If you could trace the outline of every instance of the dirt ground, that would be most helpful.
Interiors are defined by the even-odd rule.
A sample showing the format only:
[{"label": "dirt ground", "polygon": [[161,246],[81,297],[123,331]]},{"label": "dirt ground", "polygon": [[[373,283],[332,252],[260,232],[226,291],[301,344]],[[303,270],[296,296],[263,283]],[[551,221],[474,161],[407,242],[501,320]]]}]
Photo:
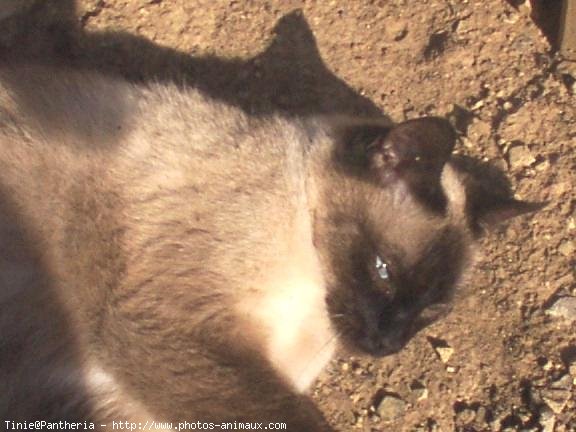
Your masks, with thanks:
[{"label": "dirt ground", "polygon": [[81,0],[76,5],[70,0],[46,0],[30,7],[27,14],[7,19],[0,35],[1,57],[42,57],[113,71],[134,80],[173,80],[201,87],[210,94],[258,114],[278,109],[292,115],[334,111],[367,114],[384,113],[398,120],[430,114],[449,116],[462,136],[457,151],[489,160],[507,171],[520,198],[549,201],[549,206],[534,216],[519,219],[487,236],[477,267],[448,317],[422,332],[400,354],[382,359],[344,355],[333,361],[311,392],[332,423],[341,431],[576,431],[576,197],[573,190],[576,183],[576,64],[558,57],[530,18],[530,5],[523,1],[485,0],[358,0],[348,1],[276,0]]}]

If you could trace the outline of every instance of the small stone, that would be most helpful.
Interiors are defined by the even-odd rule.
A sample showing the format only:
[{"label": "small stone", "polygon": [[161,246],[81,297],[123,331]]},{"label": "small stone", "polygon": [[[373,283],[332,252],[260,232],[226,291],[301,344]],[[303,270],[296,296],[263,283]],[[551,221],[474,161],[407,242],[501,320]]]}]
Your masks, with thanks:
[{"label": "small stone", "polygon": [[475,103],[474,104],[471,108],[472,111],[478,110],[482,108],[485,104],[486,103],[482,100],[480,100]]},{"label": "small stone", "polygon": [[407,35],[408,31],[407,24],[403,21],[399,20],[397,21],[390,21],[386,28],[386,33],[395,41],[399,41],[403,39]]},{"label": "small stone", "polygon": [[454,353],[454,349],[448,346],[444,347],[437,346],[439,347],[435,347],[435,350],[438,355],[440,359],[443,363],[447,363],[453,354]]},{"label": "small stone", "polygon": [[478,120],[473,123],[472,127],[473,131],[477,133],[478,135],[486,137],[490,136],[492,133],[492,126],[489,122],[481,121]]},{"label": "small stone", "polygon": [[480,406],[476,412],[476,414],[475,421],[480,424],[485,424],[487,421],[487,411],[485,407],[481,406]]},{"label": "small stone", "polygon": [[565,194],[572,191],[572,187],[573,187],[571,183],[566,181],[559,181],[551,186],[550,191],[553,196],[560,197]]},{"label": "small stone", "polygon": [[507,24],[512,24],[516,23],[519,19],[519,15],[517,13],[509,15],[505,19],[504,17],[504,22],[509,23]]},{"label": "small stone", "polygon": [[550,315],[557,317],[561,317],[570,321],[576,320],[576,297],[566,296],[560,298],[545,312]]},{"label": "small stone", "polygon": [[511,169],[519,169],[531,166],[536,160],[535,158],[527,147],[523,145],[513,145],[508,150],[508,159],[509,165]]},{"label": "small stone", "polygon": [[446,369],[447,372],[450,373],[455,373],[457,372],[457,368],[453,366],[447,366]]},{"label": "small stone", "polygon": [[556,418],[554,417],[551,418],[545,421],[543,420],[541,421],[542,427],[542,432],[554,432],[554,428],[556,425]]},{"label": "small stone", "polygon": [[428,340],[434,350],[441,361],[446,364],[454,352],[454,348],[450,347],[446,340],[441,339],[433,337],[429,337]]},{"label": "small stone", "polygon": [[543,370],[545,371],[549,371],[553,369],[554,368],[554,364],[550,360],[546,359],[545,363],[542,366]]},{"label": "small stone", "polygon": [[545,409],[541,411],[540,416],[540,423],[542,427],[542,431],[545,432],[554,432],[555,427],[556,419],[553,413],[548,409]]},{"label": "small stone", "polygon": [[573,379],[567,374],[562,376],[562,377],[551,383],[550,387],[553,389],[570,390],[573,384]]},{"label": "small stone", "polygon": [[541,172],[546,171],[550,168],[550,163],[548,159],[545,159],[540,162],[536,164],[535,168],[536,170]]},{"label": "small stone", "polygon": [[391,421],[402,416],[406,410],[406,403],[401,399],[393,395],[385,395],[376,409],[378,414],[383,421]]},{"label": "small stone", "polygon": [[464,425],[469,424],[475,421],[476,416],[476,412],[473,410],[469,408],[465,408],[456,414],[457,422],[462,425]]},{"label": "small stone", "polygon": [[563,61],[558,64],[557,68],[558,72],[567,75],[571,75],[576,77],[576,64],[573,63],[575,62],[567,61]]},{"label": "small stone", "polygon": [[558,414],[562,412],[571,396],[571,392],[569,390],[557,389],[546,389],[541,392],[542,398],[546,404],[554,413]]},{"label": "small stone", "polygon": [[427,399],[428,395],[428,390],[421,382],[417,381],[413,381],[410,386],[410,390],[418,402],[419,401]]},{"label": "small stone", "polygon": [[344,372],[348,371],[350,369],[350,365],[347,363],[345,362],[341,364],[341,370]]},{"label": "small stone", "polygon": [[[576,378],[576,360],[574,361],[572,361],[569,365],[569,373],[575,380]],[[574,384],[574,381],[573,382]]]},{"label": "small stone", "polygon": [[466,137],[464,136],[460,138],[464,146],[469,149],[475,148],[475,143]]},{"label": "small stone", "polygon": [[372,423],[377,423],[381,421],[381,417],[376,414],[371,414],[369,417],[370,421],[374,422]]},{"label": "small stone", "polygon": [[504,110],[509,111],[513,108],[513,104],[511,102],[507,101],[505,103],[504,101],[503,108]]},{"label": "small stone", "polygon": [[558,251],[563,255],[567,257],[571,257],[573,256],[576,249],[576,246],[574,242],[570,240],[566,240],[568,241],[563,241],[558,247]]},{"label": "small stone", "polygon": [[520,420],[524,423],[528,423],[533,415],[534,414],[525,407],[520,407],[517,411],[517,415]]}]

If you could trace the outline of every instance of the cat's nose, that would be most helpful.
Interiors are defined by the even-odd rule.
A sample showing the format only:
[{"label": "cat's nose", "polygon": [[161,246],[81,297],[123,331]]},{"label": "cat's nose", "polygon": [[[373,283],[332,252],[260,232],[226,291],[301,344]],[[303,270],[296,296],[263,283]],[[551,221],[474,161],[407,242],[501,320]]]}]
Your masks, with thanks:
[{"label": "cat's nose", "polygon": [[369,332],[360,343],[363,347],[365,351],[371,355],[380,357],[394,354],[401,350],[406,345],[410,338],[410,327],[405,325],[398,325],[375,331]]},{"label": "cat's nose", "polygon": [[413,313],[398,305],[386,303],[383,305],[371,305],[372,307],[366,309],[365,321],[364,334],[356,343],[361,347],[361,349],[371,355],[380,357],[396,353],[402,349],[409,340],[412,334]]},{"label": "cat's nose", "polygon": [[409,314],[403,312],[399,312],[391,316],[386,314],[381,316],[378,325],[378,330],[373,338],[374,351],[379,353],[378,355],[383,356],[396,353],[402,349],[408,342],[412,334],[412,320]]},{"label": "cat's nose", "polygon": [[407,341],[406,338],[390,335],[376,335],[372,337],[365,337],[361,344],[366,352],[372,356],[381,357],[397,353],[405,346]]}]

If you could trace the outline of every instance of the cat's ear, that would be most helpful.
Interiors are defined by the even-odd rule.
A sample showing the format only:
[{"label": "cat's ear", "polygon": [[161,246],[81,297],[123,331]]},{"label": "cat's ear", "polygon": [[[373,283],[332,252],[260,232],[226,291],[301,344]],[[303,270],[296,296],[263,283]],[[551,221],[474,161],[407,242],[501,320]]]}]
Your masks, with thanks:
[{"label": "cat's ear", "polygon": [[447,120],[437,117],[425,117],[408,121],[389,127],[357,126],[352,134],[349,147],[354,153],[355,160],[363,160],[368,171],[383,187],[390,186],[397,182],[403,182],[417,199],[434,210],[442,211],[445,207],[446,201],[441,185],[441,175],[443,167],[450,157],[455,144],[456,136],[455,131]]},{"label": "cat's ear", "polygon": [[425,117],[404,122],[390,128],[387,134],[376,138],[367,147],[371,167],[383,182],[396,179],[402,179],[411,182],[439,183],[442,168],[449,158],[455,145],[456,135],[453,128],[447,120],[437,117]]},{"label": "cat's ear", "polygon": [[465,212],[470,226],[473,232],[478,235],[489,229],[507,221],[511,218],[538,211],[548,204],[545,202],[532,202],[515,199],[509,180],[502,169],[492,164],[464,156],[454,156],[450,162],[451,167],[457,171],[459,179],[465,190],[466,199]]},{"label": "cat's ear", "polygon": [[505,222],[512,218],[530,213],[536,212],[546,206],[548,202],[532,202],[520,200],[513,198],[507,198],[509,199],[492,200],[482,203],[481,201],[473,207],[468,206],[468,217],[471,223],[473,230],[477,235],[481,233]]},{"label": "cat's ear", "polygon": [[409,120],[395,125],[367,123],[358,122],[344,127],[343,134],[344,145],[337,156],[344,162],[363,169],[371,167],[383,181],[390,179],[402,177],[405,172],[417,171],[425,176],[428,172],[430,167],[441,168],[450,157],[455,144],[456,134],[450,123],[445,119],[438,117],[424,117],[417,119]]}]

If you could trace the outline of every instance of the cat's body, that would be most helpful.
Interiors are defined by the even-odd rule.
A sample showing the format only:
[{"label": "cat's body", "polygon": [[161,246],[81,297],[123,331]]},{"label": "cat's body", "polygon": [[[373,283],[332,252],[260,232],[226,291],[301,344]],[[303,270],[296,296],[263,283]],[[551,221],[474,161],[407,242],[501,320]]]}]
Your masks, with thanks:
[{"label": "cat's body", "polygon": [[[0,357],[0,379],[7,390],[0,395],[0,416],[15,420],[58,419],[105,421],[285,421],[289,430],[329,430],[303,393],[335,351],[340,336],[368,352],[383,354],[397,351],[416,330],[412,324],[424,309],[448,296],[469,260],[474,217],[467,215],[466,186],[455,168],[446,163],[455,138],[440,119],[426,119],[392,129],[385,120],[255,118],[189,90],[158,84],[138,86],[99,75],[30,67],[0,71]],[[386,258],[394,290],[370,268],[376,256]],[[409,165],[424,160],[424,169]]]}]

